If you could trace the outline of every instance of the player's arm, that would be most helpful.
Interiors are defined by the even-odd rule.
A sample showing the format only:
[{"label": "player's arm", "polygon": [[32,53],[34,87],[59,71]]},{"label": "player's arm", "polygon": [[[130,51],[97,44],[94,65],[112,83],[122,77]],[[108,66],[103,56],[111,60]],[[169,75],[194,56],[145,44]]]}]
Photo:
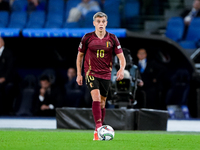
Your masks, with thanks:
[{"label": "player's arm", "polygon": [[76,63],[77,69],[77,79],[76,80],[79,86],[80,84],[80,87],[83,83],[83,78],[81,73],[82,71],[82,67],[83,61],[84,53],[80,52],[78,52]]},{"label": "player's arm", "polygon": [[122,80],[124,77],[124,70],[126,65],[126,61],[123,53],[119,53],[118,55],[117,53],[117,56],[119,60],[120,64],[120,68],[117,73],[117,81]]}]

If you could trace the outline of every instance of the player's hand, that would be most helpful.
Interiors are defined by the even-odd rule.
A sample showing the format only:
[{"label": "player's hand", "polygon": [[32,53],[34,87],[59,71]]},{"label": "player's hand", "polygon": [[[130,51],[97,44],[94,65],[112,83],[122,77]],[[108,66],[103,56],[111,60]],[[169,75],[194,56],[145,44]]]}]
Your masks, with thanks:
[{"label": "player's hand", "polygon": [[76,79],[77,84],[80,86],[82,86],[83,82],[83,78],[82,75],[78,75]]},{"label": "player's hand", "polygon": [[124,71],[125,70],[121,69],[117,72],[117,79],[115,80],[119,81],[123,79],[124,77]]}]

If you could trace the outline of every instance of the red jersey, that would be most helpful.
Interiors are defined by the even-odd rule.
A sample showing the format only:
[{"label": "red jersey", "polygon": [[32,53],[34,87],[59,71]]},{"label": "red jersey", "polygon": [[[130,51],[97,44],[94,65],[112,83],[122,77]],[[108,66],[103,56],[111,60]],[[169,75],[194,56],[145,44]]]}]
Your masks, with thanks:
[{"label": "red jersey", "polygon": [[109,80],[111,79],[112,63],[112,55],[114,50],[115,54],[118,54],[123,52],[121,46],[117,37],[113,34],[106,32],[106,33],[103,39],[98,38],[94,31],[89,33],[85,34],[81,41],[81,42],[78,49],[80,52],[85,53],[84,66],[84,71],[87,77],[89,75],[99,78]]}]

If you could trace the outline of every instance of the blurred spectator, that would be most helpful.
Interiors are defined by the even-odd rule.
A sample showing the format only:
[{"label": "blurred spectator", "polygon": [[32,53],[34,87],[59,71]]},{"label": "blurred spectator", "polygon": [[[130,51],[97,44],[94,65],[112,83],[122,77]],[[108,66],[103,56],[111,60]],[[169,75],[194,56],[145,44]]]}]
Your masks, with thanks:
[{"label": "blurred spectator", "polygon": [[35,115],[40,116],[55,116],[55,108],[64,106],[63,105],[63,101],[64,99],[62,91],[59,86],[58,87],[55,83],[53,84],[52,85],[51,80],[48,75],[43,74],[40,78],[39,82],[40,84],[40,88],[38,90],[37,99],[36,97],[37,102],[35,111]]},{"label": "blurred spectator", "polygon": [[[134,71],[137,71],[133,68],[135,68],[134,65],[135,65],[132,59],[131,53],[129,49],[125,48],[123,48],[123,52],[126,60],[126,65],[125,69],[128,70],[129,70],[130,74],[133,78],[135,78],[135,74],[136,72]],[[144,91],[143,91],[139,89],[137,89],[135,95],[136,93],[135,98],[137,101],[137,105],[136,103],[135,108],[145,108],[146,106]],[[137,82],[136,80],[137,86],[138,87],[142,87],[144,84],[144,82],[142,81],[140,73],[138,72],[137,76],[136,74],[137,78]],[[125,79],[125,76],[124,77]]]},{"label": "blurred spectator", "polygon": [[26,9],[27,12],[30,13],[33,11],[39,10],[40,11],[45,10],[45,2],[38,0],[27,0],[28,2],[28,4],[25,9]]},{"label": "blurred spectator", "polygon": [[7,48],[5,46],[3,38],[0,37],[0,114],[7,114],[10,110],[12,106],[12,99],[13,93],[10,93],[13,91],[14,83],[13,75],[14,71],[14,58],[12,52]]},{"label": "blurred spectator", "polygon": [[10,6],[8,1],[2,0],[0,0],[0,11],[9,11],[10,10]]},{"label": "blurred spectator", "polygon": [[69,68],[67,72],[67,76],[68,80],[65,84],[66,97],[65,98],[66,103],[65,105],[69,107],[78,107],[80,106],[82,101],[84,98],[84,96],[83,87],[78,85],[76,81],[76,70],[73,68]]},{"label": "blurred spectator", "polygon": [[81,16],[83,17],[87,15],[87,13],[92,11],[96,12],[101,11],[101,9],[99,3],[95,1],[91,0],[82,0],[82,2],[77,5],[77,7],[72,8],[69,13],[69,18],[68,16],[67,22],[77,22],[81,17]]},{"label": "blurred spectator", "polygon": [[187,33],[188,27],[190,24],[190,23],[194,17],[200,17],[200,0],[194,0],[193,3],[193,5],[191,9],[187,9],[185,10],[181,13],[181,17],[183,17],[185,25],[185,29],[184,31],[183,38],[185,38]]},{"label": "blurred spectator", "polygon": [[191,9],[187,9],[183,11],[181,15],[184,19],[184,22],[186,26],[188,26],[193,18],[196,17],[200,17],[200,10],[199,12],[200,8],[200,0],[194,0],[193,3],[193,7]]},{"label": "blurred spectator", "polygon": [[176,70],[175,74],[171,77],[171,85],[166,97],[166,105],[187,105],[188,103],[188,98],[190,87],[190,83],[191,79],[190,74],[188,70],[184,68],[179,68],[181,69]]},{"label": "blurred spectator", "polygon": [[9,5],[12,6],[12,5],[15,0],[9,0]]},{"label": "blurred spectator", "polygon": [[75,76],[76,78],[76,70],[73,68],[69,68],[67,72],[68,82],[71,81]]},{"label": "blurred spectator", "polygon": [[144,48],[140,48],[137,53],[138,61],[138,67],[141,77],[142,81],[143,79],[144,85],[141,87],[137,87],[141,90],[145,91],[146,99],[146,107],[149,108],[154,108],[152,109],[158,108],[161,102],[161,96],[163,87],[162,86],[162,78],[164,71],[165,71],[163,66],[157,63],[153,60],[151,60],[147,59],[147,53],[145,49]]}]

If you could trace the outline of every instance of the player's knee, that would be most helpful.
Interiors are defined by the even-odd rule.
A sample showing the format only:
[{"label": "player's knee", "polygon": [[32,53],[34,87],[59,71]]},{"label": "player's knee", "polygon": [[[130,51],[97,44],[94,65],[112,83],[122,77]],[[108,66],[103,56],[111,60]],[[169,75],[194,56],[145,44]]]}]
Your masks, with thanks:
[{"label": "player's knee", "polygon": [[101,109],[105,108],[105,101],[101,101]]},{"label": "player's knee", "polygon": [[101,102],[101,98],[100,95],[99,90],[93,90],[92,89],[91,94],[93,101],[97,101]]}]

